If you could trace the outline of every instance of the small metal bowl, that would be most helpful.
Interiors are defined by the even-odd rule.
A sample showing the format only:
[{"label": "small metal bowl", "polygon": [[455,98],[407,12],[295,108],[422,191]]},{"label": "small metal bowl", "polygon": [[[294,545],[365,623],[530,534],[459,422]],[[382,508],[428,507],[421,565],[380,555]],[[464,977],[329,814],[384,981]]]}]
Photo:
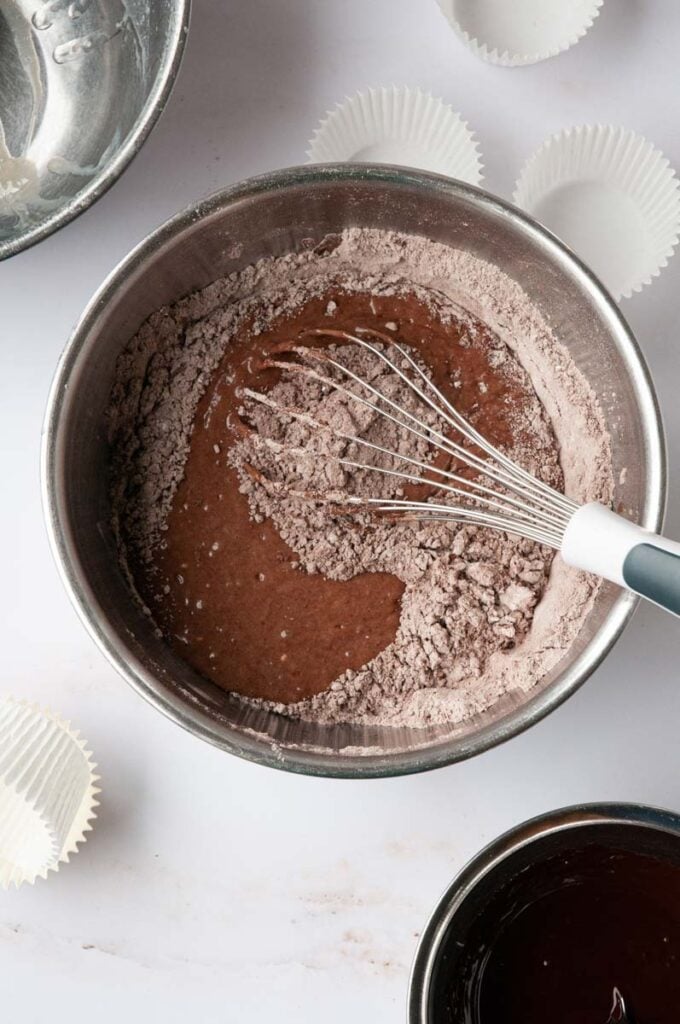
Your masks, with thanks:
[{"label": "small metal bowl", "polygon": [[105,414],[118,355],[140,325],[156,309],[262,258],[297,251],[353,224],[423,234],[493,262],[519,282],[555,328],[599,398],[612,438],[615,499],[648,529],[660,528],[665,495],[665,453],[658,409],[644,361],[619,311],[594,277],[558,240],[516,209],[479,190],[437,175],[381,166],[341,164],[288,169],[247,181],[210,197],[157,229],[117,267],[88,306],[61,359],[49,402],[43,452],[44,505],[52,546],[67,589],[90,633],[122,675],[157,708],[194,733],[231,752],[274,767],[318,775],[365,777],[417,772],[469,757],[506,739],[540,719],[579,687],[610,649],[633,611],[634,597],[603,584],[578,638],[563,659],[530,694],[508,694],[480,716],[460,725],[420,729],[320,725],[250,708],[199,676],[154,635],[153,628],[133,600],[120,570],[111,531]]},{"label": "small metal bowl", "polygon": [[[462,1003],[460,1022],[476,1021],[473,973],[479,969],[479,923],[490,904],[514,885],[521,894],[536,876],[528,873],[549,859],[583,852],[590,846],[651,856],[671,864],[680,871],[680,817],[670,811],[630,804],[593,804],[566,808],[537,817],[502,835],[477,855],[454,880],[439,902],[420,938],[411,974],[408,1001],[408,1024],[429,1024],[442,1019],[441,1005],[451,980],[455,979]],[[507,904],[501,900],[498,904],[507,914]],[[491,942],[497,936],[495,932],[487,937]]]},{"label": "small metal bowl", "polygon": [[188,27],[191,0],[35,0],[4,0],[0,6],[0,260],[38,242],[80,214],[112,185],[141,147],[166,102],[178,71]]}]

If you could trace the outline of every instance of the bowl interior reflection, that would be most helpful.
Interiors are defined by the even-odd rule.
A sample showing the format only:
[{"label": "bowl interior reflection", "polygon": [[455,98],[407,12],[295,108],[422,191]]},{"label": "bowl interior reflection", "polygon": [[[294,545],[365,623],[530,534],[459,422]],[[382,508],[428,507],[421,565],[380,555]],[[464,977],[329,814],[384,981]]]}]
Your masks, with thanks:
[{"label": "bowl interior reflection", "polygon": [[105,191],[137,151],[162,108],[175,76],[188,22],[189,0],[79,0],[75,3],[4,0],[0,7],[0,259],[29,246],[78,214]]}]

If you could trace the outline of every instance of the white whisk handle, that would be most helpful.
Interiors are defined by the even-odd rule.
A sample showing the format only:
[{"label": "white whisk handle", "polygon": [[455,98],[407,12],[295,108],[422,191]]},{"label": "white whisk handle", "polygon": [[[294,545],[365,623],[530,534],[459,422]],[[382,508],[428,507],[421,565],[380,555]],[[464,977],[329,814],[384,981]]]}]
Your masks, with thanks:
[{"label": "white whisk handle", "polygon": [[680,544],[663,538],[632,523],[598,503],[590,503],[580,508],[573,516],[565,532],[561,548],[562,557],[570,565],[589,571],[645,597],[676,615],[680,615]]}]

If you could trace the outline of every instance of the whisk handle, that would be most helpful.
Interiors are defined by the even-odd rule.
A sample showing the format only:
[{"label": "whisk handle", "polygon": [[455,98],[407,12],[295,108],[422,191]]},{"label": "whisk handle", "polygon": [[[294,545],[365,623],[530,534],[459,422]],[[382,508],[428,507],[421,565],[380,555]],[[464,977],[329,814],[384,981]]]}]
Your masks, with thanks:
[{"label": "whisk handle", "polygon": [[594,573],[644,597],[680,617],[680,544],[666,539],[630,522],[598,503],[590,503],[579,509],[573,516],[565,532],[561,549],[562,556],[567,563]]}]

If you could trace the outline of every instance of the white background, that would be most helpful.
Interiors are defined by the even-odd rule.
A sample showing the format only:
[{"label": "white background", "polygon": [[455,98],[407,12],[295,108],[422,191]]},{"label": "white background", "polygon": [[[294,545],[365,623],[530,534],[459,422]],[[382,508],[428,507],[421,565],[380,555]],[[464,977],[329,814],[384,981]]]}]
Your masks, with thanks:
[{"label": "white background", "polygon": [[[497,834],[528,816],[571,802],[608,799],[639,800],[680,809],[680,630],[676,621],[649,607],[640,608],[615,650],[582,690],[530,732],[468,763],[423,776],[375,782],[308,780],[243,763],[189,736],[149,707],[115,674],[85,635],[57,579],[42,524],[38,472],[40,426],[48,387],[59,352],[89,296],[120,257],[158,223],[204,193],[254,173],[302,161],[315,122],[343,95],[372,84],[418,84],[451,102],[479,133],[489,188],[508,197],[523,160],[552,131],[584,121],[621,123],[647,135],[680,168],[680,5],[674,0],[608,0],[592,31],[573,51],[540,65],[511,71],[481,63],[453,36],[432,0],[196,0],[184,63],[168,108],[140,155],[111,191],[73,225],[0,267],[0,531],[2,676],[0,687],[50,705],[75,721],[92,745],[104,781],[98,827],[76,858],[48,881],[0,896],[0,986],[3,1019],[15,1022],[220,1022],[401,1022],[415,940],[439,894],[466,859]],[[677,465],[680,441],[679,358],[680,260],[677,256],[651,287],[623,305],[653,371],[668,429],[671,467]],[[668,531],[680,537],[680,494],[671,479]]]}]

